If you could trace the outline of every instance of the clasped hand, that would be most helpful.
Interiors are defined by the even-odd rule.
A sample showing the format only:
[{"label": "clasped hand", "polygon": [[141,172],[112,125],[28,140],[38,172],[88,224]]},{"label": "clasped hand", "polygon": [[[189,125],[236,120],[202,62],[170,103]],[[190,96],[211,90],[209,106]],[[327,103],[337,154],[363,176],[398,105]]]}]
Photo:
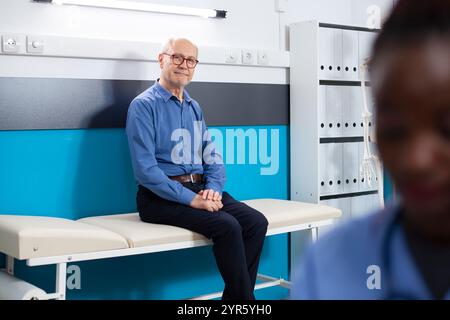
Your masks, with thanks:
[{"label": "clasped hand", "polygon": [[210,212],[216,212],[220,210],[223,206],[222,201],[222,197],[219,192],[215,191],[211,189],[207,189],[205,190],[201,190],[193,199],[190,204],[190,206],[197,209],[201,209],[206,210]]}]

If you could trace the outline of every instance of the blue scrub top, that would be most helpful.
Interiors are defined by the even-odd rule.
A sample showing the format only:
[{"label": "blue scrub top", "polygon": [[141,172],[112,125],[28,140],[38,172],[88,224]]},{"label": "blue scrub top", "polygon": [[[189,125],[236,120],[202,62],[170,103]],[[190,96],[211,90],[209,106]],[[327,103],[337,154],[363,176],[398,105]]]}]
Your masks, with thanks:
[{"label": "blue scrub top", "polygon": [[[434,299],[425,283],[414,261],[408,246],[403,228],[398,219],[400,210],[396,207],[392,206],[381,211],[348,222],[326,234],[309,247],[300,261],[298,267],[293,273],[293,284],[291,292],[291,299]],[[450,300],[450,290],[443,299]]]}]

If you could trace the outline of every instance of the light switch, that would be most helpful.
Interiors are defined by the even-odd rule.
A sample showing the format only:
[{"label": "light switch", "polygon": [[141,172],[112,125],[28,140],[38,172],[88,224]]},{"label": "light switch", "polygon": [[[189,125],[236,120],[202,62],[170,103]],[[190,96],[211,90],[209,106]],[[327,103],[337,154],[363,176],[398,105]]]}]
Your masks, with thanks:
[{"label": "light switch", "polygon": [[225,58],[225,62],[228,63],[233,64],[237,64],[239,59],[240,51],[239,49],[226,49]]},{"label": "light switch", "polygon": [[32,36],[28,36],[27,39],[27,52],[30,53],[43,53],[44,47],[44,40],[41,38],[34,37]]}]

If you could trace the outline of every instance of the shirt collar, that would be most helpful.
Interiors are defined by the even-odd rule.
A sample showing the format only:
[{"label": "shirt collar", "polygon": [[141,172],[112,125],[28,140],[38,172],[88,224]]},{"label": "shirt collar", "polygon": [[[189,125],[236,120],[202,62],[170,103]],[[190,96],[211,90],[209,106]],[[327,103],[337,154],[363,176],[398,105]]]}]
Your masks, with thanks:
[{"label": "shirt collar", "polygon": [[[168,102],[172,97],[176,97],[173,94],[162,86],[161,86],[159,82],[159,78],[158,78],[154,85],[154,86],[157,91],[161,96],[165,102]],[[186,90],[184,88],[183,94],[184,100],[189,103],[193,100],[192,99]]]},{"label": "shirt collar", "polygon": [[190,96],[186,90],[184,89],[183,93],[184,99],[186,102],[191,103],[192,100]]}]

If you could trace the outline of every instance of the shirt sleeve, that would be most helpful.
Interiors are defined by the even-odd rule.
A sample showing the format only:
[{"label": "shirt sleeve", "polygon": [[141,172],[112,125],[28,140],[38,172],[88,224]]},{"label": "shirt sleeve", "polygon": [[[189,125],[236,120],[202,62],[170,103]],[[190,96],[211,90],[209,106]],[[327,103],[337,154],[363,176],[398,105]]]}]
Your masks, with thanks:
[{"label": "shirt sleeve", "polygon": [[196,194],[192,191],[186,188],[179,182],[169,179],[167,175],[159,168],[155,155],[155,135],[154,116],[151,107],[146,105],[148,102],[138,99],[134,99],[130,105],[128,112],[126,126],[126,131],[133,169],[136,180],[142,185],[161,197],[167,200],[189,205]]},{"label": "shirt sleeve", "polygon": [[202,114],[202,136],[204,137],[202,145],[203,157],[203,169],[205,181],[205,189],[211,189],[218,192],[222,195],[226,179],[226,173],[224,164],[222,156],[217,150],[209,132],[208,132],[205,121]]}]

